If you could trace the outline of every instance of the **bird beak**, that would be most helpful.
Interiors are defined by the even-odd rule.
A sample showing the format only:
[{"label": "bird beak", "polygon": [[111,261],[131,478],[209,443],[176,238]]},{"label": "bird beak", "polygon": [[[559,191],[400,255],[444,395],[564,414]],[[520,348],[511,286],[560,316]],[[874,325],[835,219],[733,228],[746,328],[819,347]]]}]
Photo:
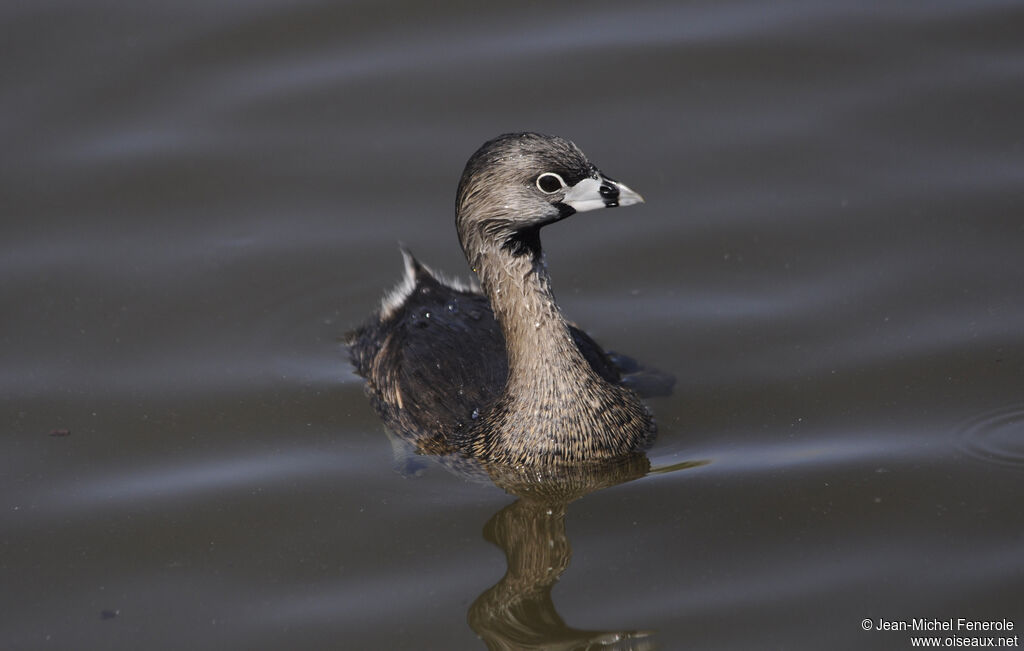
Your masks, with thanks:
[{"label": "bird beak", "polygon": [[602,174],[596,177],[584,178],[575,185],[568,188],[561,203],[571,206],[577,213],[601,208],[631,205],[644,202],[642,196],[625,185]]}]

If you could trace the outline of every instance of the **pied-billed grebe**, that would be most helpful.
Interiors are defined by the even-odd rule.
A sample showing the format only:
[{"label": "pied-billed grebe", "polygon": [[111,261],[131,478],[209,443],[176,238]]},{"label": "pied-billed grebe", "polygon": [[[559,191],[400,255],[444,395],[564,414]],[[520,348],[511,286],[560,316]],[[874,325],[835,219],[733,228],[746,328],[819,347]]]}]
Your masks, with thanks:
[{"label": "pied-billed grebe", "polygon": [[458,187],[456,225],[462,248],[484,291],[447,281],[432,273],[403,249],[406,275],[401,284],[386,297],[378,314],[348,337],[350,355],[358,373],[367,379],[368,392],[385,421],[424,451],[438,453],[456,452],[490,463],[553,467],[615,459],[643,448],[654,438],[654,419],[636,393],[623,385],[630,370],[565,319],[554,299],[539,237],[539,229],[581,211],[642,203],[642,196],[600,172],[573,143],[561,138],[531,133],[505,134],[484,144],[468,161]]}]

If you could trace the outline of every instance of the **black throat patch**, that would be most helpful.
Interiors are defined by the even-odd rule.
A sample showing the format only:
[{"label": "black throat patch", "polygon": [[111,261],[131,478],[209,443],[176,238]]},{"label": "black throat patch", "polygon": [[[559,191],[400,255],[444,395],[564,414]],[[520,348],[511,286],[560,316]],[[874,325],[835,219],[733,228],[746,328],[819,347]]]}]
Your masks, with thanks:
[{"label": "black throat patch", "polygon": [[543,222],[534,224],[523,228],[515,232],[504,241],[501,248],[510,252],[517,257],[529,254],[535,260],[539,259],[541,252],[541,246],[539,232],[542,227],[566,218],[576,213],[575,209],[564,203],[553,204],[559,211],[558,215]]},{"label": "black throat patch", "polygon": [[541,256],[540,225],[536,226],[532,226],[519,230],[506,239],[502,245],[502,249],[510,252],[513,256],[518,257],[529,255],[535,260]]}]

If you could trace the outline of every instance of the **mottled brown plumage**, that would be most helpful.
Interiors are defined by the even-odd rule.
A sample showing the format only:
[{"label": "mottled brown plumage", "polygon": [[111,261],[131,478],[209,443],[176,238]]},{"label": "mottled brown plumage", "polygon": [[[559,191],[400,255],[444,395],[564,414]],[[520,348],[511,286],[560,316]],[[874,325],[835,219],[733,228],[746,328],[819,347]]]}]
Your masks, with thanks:
[{"label": "mottled brown plumage", "polygon": [[554,298],[539,239],[539,228],[580,211],[643,201],[635,192],[601,174],[571,142],[554,137],[524,133],[504,135],[485,144],[469,159],[458,188],[456,225],[462,247],[484,291],[444,282],[406,253],[406,279],[385,301],[378,316],[349,336],[350,354],[358,372],[367,379],[367,390],[386,423],[421,450],[431,453],[457,452],[490,463],[553,468],[618,458],[645,447],[656,432],[652,416],[634,391],[624,385],[638,379],[652,393],[664,393],[672,386],[670,376],[643,372],[606,354],[594,341],[565,320]]}]

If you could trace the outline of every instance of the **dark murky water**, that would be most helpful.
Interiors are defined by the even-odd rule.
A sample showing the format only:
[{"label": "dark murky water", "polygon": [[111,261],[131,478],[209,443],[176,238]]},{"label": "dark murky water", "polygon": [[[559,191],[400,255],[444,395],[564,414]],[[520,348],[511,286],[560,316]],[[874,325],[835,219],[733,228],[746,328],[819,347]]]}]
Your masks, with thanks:
[{"label": "dark murky water", "polygon": [[[0,647],[14,649],[485,648],[584,648],[588,640],[618,648],[910,648],[910,632],[861,631],[862,619],[959,618],[1024,622],[1024,5],[1010,1],[902,3],[808,2],[580,3],[501,8],[269,1],[257,3],[6,3],[2,64],[2,423],[0,447]],[[467,156],[487,137],[523,128],[574,138],[598,165],[646,195],[646,206],[577,216],[544,232],[555,288],[566,312],[606,345],[676,373],[675,396],[651,401],[662,426],[649,475],[569,503],[525,500],[431,467],[411,478],[394,471],[391,448],[336,340],[365,317],[399,274],[398,239],[436,268],[466,274],[451,222],[456,181]]]}]

